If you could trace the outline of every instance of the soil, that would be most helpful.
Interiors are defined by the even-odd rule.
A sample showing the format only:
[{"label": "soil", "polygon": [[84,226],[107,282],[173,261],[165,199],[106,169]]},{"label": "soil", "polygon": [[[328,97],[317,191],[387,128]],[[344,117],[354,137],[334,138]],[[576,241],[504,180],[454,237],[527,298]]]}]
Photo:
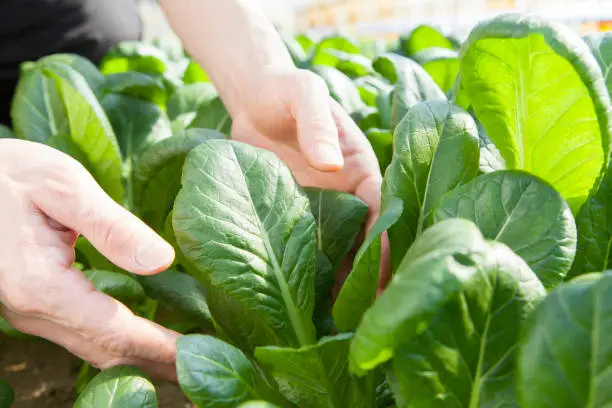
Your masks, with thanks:
[{"label": "soil", "polygon": [[[9,382],[15,391],[16,397],[13,408],[71,408],[74,404],[76,398],[74,383],[81,365],[81,361],[56,345],[40,340],[31,341],[11,339],[0,333],[0,376]],[[155,383],[160,408],[192,408],[177,385],[168,383]]]}]

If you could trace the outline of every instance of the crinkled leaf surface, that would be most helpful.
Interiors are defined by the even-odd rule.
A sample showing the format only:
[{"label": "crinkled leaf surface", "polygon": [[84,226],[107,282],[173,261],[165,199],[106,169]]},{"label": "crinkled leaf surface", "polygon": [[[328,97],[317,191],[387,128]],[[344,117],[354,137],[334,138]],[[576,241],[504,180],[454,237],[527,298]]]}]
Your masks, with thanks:
[{"label": "crinkled leaf surface", "polygon": [[118,272],[94,269],[84,270],[83,272],[87,279],[91,281],[95,288],[99,291],[122,301],[126,301],[139,300],[143,298],[145,294],[143,289],[139,282],[133,277]]},{"label": "crinkled leaf surface", "polygon": [[177,340],[177,369],[179,383],[184,393],[197,407],[206,408],[232,408],[248,400],[268,399],[273,393],[259,375],[258,371],[244,354],[238,349],[212,336],[194,335],[186,335]]},{"label": "crinkled leaf surface", "polygon": [[462,51],[461,59],[461,86],[458,94],[466,94],[476,115],[499,150],[509,169],[521,169],[536,175],[551,184],[568,202],[575,215],[607,165],[610,148],[610,102],[600,69],[585,43],[572,31],[535,17],[511,14],[498,17],[480,24],[471,33]]},{"label": "crinkled leaf surface", "polygon": [[158,408],[157,399],[154,386],[144,375],[140,370],[132,367],[123,366],[119,366],[104,371],[96,376],[87,386],[82,392],[76,402],[74,408]]},{"label": "crinkled leaf surface", "polygon": [[563,198],[547,183],[530,174],[514,170],[492,172],[481,176],[443,196],[433,213],[434,223],[451,218],[463,218],[474,222],[479,228],[485,238],[502,242],[523,258],[547,288],[551,288],[562,282],[570,268],[574,259],[577,235],[575,222],[569,207]]},{"label": "crinkled leaf surface", "polygon": [[199,271],[198,279],[207,285],[207,301],[215,319],[229,337],[244,346],[277,345],[297,347],[312,344],[315,338],[313,325],[316,225],[307,197],[296,183],[289,169],[273,153],[238,142],[223,140],[212,140],[192,150],[187,157],[183,171],[183,186],[176,199],[173,212],[174,231],[182,251]]},{"label": "crinkled leaf surface", "polygon": [[342,408],[346,407],[365,408],[372,407],[374,399],[374,385],[368,388],[367,383],[371,378],[360,380],[350,374],[347,363],[351,334],[344,334],[336,336],[323,338],[318,344],[298,349],[293,349],[277,347],[260,347],[256,349],[255,354],[258,362],[271,373],[284,397],[292,403],[299,407],[326,408]]},{"label": "crinkled leaf surface", "polygon": [[334,305],[333,315],[336,326],[341,330],[346,331],[354,330],[358,325],[364,313],[374,303],[378,286],[381,263],[381,235],[401,217],[403,204],[398,197],[388,199],[382,209],[380,216],[371,229],[355,257],[352,271],[346,279]]},{"label": "crinkled leaf surface", "polygon": [[434,80],[439,87],[445,92],[450,91],[456,80],[459,70],[458,52],[447,48],[434,47],[425,49],[414,55],[414,60],[422,66],[425,70]]},{"label": "crinkled leaf surface", "polygon": [[397,268],[409,247],[426,225],[429,214],[442,196],[454,188],[471,180],[477,174],[479,163],[479,154],[478,137],[476,126],[470,115],[444,100],[431,100],[414,106],[394,131],[394,153],[392,161],[384,176],[382,200],[384,204],[389,197],[399,197],[403,202],[403,213],[399,220],[389,230],[393,270]]},{"label": "crinkled leaf surface", "polygon": [[[495,407],[518,408],[515,391],[515,359],[522,322],[545,295],[545,290],[536,276],[523,260],[502,244],[492,243],[484,250],[467,254],[464,263],[472,262],[476,269],[475,275],[464,282],[457,295],[435,312],[434,316],[425,332],[400,343],[388,368],[391,387],[399,406],[422,408],[452,407],[457,408]],[[405,297],[414,296],[414,290],[419,290],[414,286],[405,292]],[[402,278],[408,281],[409,275]]]},{"label": "crinkled leaf surface", "polygon": [[612,364],[612,344],[609,340],[612,329],[612,272],[606,270],[606,273],[585,275],[559,286],[548,295],[530,317],[525,327],[520,346],[518,361],[517,389],[521,406],[532,408],[554,407],[559,408],[572,408],[576,407],[595,408],[609,407],[612,402],[612,372],[609,368]]},{"label": "crinkled leaf surface", "polygon": [[0,408],[10,408],[14,401],[14,392],[10,385],[4,380],[0,378]]}]

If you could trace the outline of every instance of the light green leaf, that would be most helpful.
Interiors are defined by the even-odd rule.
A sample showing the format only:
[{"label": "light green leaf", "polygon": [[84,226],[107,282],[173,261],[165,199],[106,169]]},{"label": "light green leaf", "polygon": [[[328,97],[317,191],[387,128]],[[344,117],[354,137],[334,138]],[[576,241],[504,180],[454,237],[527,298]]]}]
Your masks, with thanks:
[{"label": "light green leaf", "polygon": [[444,92],[449,92],[454,85],[459,71],[459,64],[458,55],[456,51],[446,48],[439,48],[436,47],[424,49],[413,56],[414,60],[422,66],[429,75],[433,78],[436,83]]},{"label": "light green leaf", "polygon": [[220,97],[216,97],[207,103],[203,103],[199,106],[195,116],[188,126],[190,128],[201,128],[212,129],[222,133],[228,136],[230,135],[232,124],[232,119],[229,113],[225,107]]},{"label": "light green leaf", "polygon": [[87,386],[79,396],[73,408],[158,408],[157,399],[154,387],[141,371],[135,368],[124,366],[119,366],[104,371],[96,376]]},{"label": "light green leaf", "polygon": [[329,66],[335,68],[352,78],[364,76],[372,72],[372,61],[368,58],[362,55],[330,48],[321,49],[316,52],[312,60],[312,64],[315,65]]},{"label": "light green leaf", "polygon": [[517,390],[521,406],[532,408],[572,408],[576,407],[595,408],[607,407],[612,403],[611,372],[609,368],[612,364],[612,345],[609,340],[612,329],[610,317],[612,310],[612,271],[601,274],[588,274],[561,285],[549,294],[530,317],[524,329],[518,354]]},{"label": "light green leaf", "polygon": [[470,101],[476,115],[499,150],[509,169],[521,169],[538,176],[552,185],[566,200],[576,215],[607,166],[610,149],[610,102],[600,69],[585,43],[570,29],[550,23],[536,17],[510,14],[498,17],[480,24],[471,33],[463,48],[460,60],[461,70],[461,85],[457,99]]},{"label": "light green leaf", "polygon": [[479,228],[485,238],[502,242],[512,249],[517,255],[521,256],[543,283],[546,288],[551,288],[562,282],[570,268],[574,259],[577,235],[575,221],[565,200],[549,185],[536,177],[520,171],[497,171],[477,178],[443,196],[432,214],[435,223],[450,218],[463,218],[474,222]]},{"label": "light green leaf", "polygon": [[474,122],[470,115],[444,100],[434,100],[414,105],[394,131],[394,152],[393,159],[384,176],[382,200],[384,204],[389,197],[397,197],[403,200],[403,213],[399,220],[389,230],[393,269],[396,269],[410,246],[427,224],[429,214],[443,195],[456,187],[469,181],[477,174],[479,163],[478,133]]},{"label": "light green leaf", "polygon": [[381,235],[397,221],[402,213],[403,202],[398,198],[386,200],[380,216],[371,229],[355,257],[353,268],[343,285],[333,308],[333,315],[336,326],[343,331],[354,330],[358,325],[364,313],[375,301],[378,286],[381,263]]},{"label": "light green leaf", "polygon": [[384,174],[392,159],[393,153],[393,136],[391,131],[388,129],[371,128],[366,130],[365,134],[373,149],[378,161],[381,173]]},{"label": "light green leaf", "polygon": [[315,337],[312,315],[314,304],[314,288],[316,237],[316,224],[307,198],[296,183],[290,171],[273,153],[238,142],[223,140],[212,140],[197,147],[189,153],[183,171],[183,186],[176,199],[173,212],[173,223],[178,243],[186,257],[199,271],[198,279],[207,286],[207,301],[216,321],[232,341],[248,348],[261,345],[304,346],[313,343]]},{"label": "light green leaf", "polygon": [[238,349],[220,340],[210,336],[196,335],[186,335],[177,340],[177,369],[179,383],[184,393],[197,407],[206,408],[233,408],[242,403],[250,400],[265,399],[273,394],[248,358]]},{"label": "light green leaf", "polygon": [[299,349],[293,349],[277,347],[260,347],[255,350],[255,355],[259,363],[270,372],[277,384],[281,393],[292,403],[299,407],[326,408],[368,408],[373,405],[374,397],[374,386],[369,389],[363,385],[372,378],[362,382],[350,375],[346,362],[352,334],[343,334],[333,337],[326,337],[317,344]]},{"label": "light green leaf", "polygon": [[83,272],[87,279],[91,281],[95,288],[99,291],[117,299],[123,301],[133,301],[143,299],[145,295],[143,288],[135,278],[118,272],[94,269],[84,270]]},{"label": "light green leaf", "polygon": [[453,45],[449,39],[433,27],[425,25],[419,25],[410,34],[400,39],[400,46],[403,52],[407,56],[413,56],[421,51],[434,47],[453,49]]},{"label": "light green leaf", "polygon": [[[85,259],[83,261],[87,268],[92,269],[99,269],[119,272],[123,271],[111,262],[105,257],[83,236],[79,236],[76,242],[75,247],[76,253],[82,255]],[[80,260],[82,258],[76,258]]]},{"label": "light green leaf", "polygon": [[10,408],[14,401],[14,396],[15,398],[14,392],[10,385],[4,380],[0,377],[0,408]]},{"label": "light green leaf", "polygon": [[201,67],[201,66],[194,61],[190,61],[183,75],[182,79],[185,84],[202,83],[210,83],[210,79],[206,73]]},{"label": "light green leaf", "polygon": [[179,87],[170,97],[167,104],[167,114],[171,120],[175,120],[181,115],[198,112],[197,111],[201,105],[209,103],[219,95],[212,83],[195,83]]},{"label": "light green leaf", "polygon": [[164,74],[170,64],[166,55],[158,48],[150,44],[142,42],[130,41],[120,43],[112,48],[102,60],[100,70],[105,75],[129,71],[135,71],[148,74],[157,75]]},{"label": "light green leaf", "polygon": [[43,58],[46,61],[56,61],[67,65],[81,74],[95,93],[99,95],[103,87],[104,77],[97,67],[88,59],[76,54],[56,53]]}]

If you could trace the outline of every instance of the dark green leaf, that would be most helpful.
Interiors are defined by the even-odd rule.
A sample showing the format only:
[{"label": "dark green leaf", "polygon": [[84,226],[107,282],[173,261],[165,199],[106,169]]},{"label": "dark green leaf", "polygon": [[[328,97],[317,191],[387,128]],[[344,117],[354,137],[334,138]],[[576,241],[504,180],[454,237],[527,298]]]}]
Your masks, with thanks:
[{"label": "dark green leaf", "polygon": [[607,166],[610,149],[610,102],[600,69],[585,43],[570,29],[547,22],[536,16],[504,15],[482,23],[473,30],[464,46],[461,57],[461,84],[457,99],[469,101],[476,115],[499,150],[509,169],[521,169],[536,175],[551,184],[566,200],[576,215]]},{"label": "dark green leaf", "polygon": [[265,399],[273,393],[258,373],[256,369],[246,356],[238,349],[220,340],[210,336],[196,335],[188,335],[177,339],[177,368],[179,384],[186,395],[197,407],[206,408],[233,408],[242,403],[250,400]]},{"label": "dark green leaf", "polygon": [[438,201],[444,194],[458,186],[471,180],[478,172],[479,160],[478,133],[474,122],[470,115],[444,100],[431,100],[414,106],[396,128],[394,134],[394,154],[393,159],[384,176],[382,200],[384,204],[389,197],[397,197],[403,200],[403,212],[398,222],[389,229],[393,270],[397,268],[409,247],[427,224],[428,216]]},{"label": "dark green leaf", "polygon": [[0,123],[0,139],[14,138],[16,137],[10,128],[4,125],[1,125]]},{"label": "dark green leaf", "polygon": [[365,311],[374,303],[378,286],[381,263],[381,235],[397,221],[402,212],[402,201],[396,197],[385,202],[380,216],[371,229],[355,258],[352,270],[344,283],[333,308],[333,315],[336,325],[340,330],[347,331],[354,330],[358,325]]},{"label": "dark green leaf", "polygon": [[194,149],[189,153],[183,171],[183,186],[176,199],[173,212],[174,231],[182,251],[198,270],[198,279],[207,286],[207,300],[216,322],[231,339],[245,347],[263,345],[304,346],[314,343],[315,333],[312,318],[314,303],[314,286],[316,239],[316,225],[306,196],[297,185],[290,171],[273,153],[238,142],[223,140],[212,140]]},{"label": "dark green leaf", "polygon": [[35,336],[29,335],[22,332],[12,327],[4,318],[0,317],[0,333],[3,333],[9,337],[20,340],[34,340],[39,339]]},{"label": "dark green leaf", "polygon": [[154,387],[141,371],[135,368],[123,366],[119,366],[104,371],[95,377],[82,392],[76,402],[73,408],[157,408],[157,399]]},{"label": "dark green leaf", "polygon": [[132,97],[136,99],[147,101],[163,107],[166,103],[167,97],[166,88],[161,80],[157,77],[134,71],[132,72],[123,72],[107,75],[104,79],[103,88],[105,93],[112,93],[124,95]]},{"label": "dark green leaf", "polygon": [[498,149],[488,136],[481,123],[476,120],[476,124],[478,129],[480,152],[480,164],[479,169],[481,173],[489,173],[500,170],[506,169],[506,164]]},{"label": "dark green leaf", "polygon": [[434,223],[450,218],[463,218],[474,222],[479,228],[485,238],[502,242],[511,248],[517,255],[521,256],[543,283],[546,288],[551,288],[562,282],[570,268],[574,259],[577,235],[575,221],[565,200],[549,185],[536,177],[520,171],[497,171],[477,178],[443,196],[433,213]]},{"label": "dark green leaf", "polygon": [[335,271],[326,255],[321,251],[317,249],[316,256],[316,269],[314,286],[315,298],[315,305],[313,313],[313,320],[318,338],[331,334],[334,330],[334,323],[331,314],[332,296],[331,291],[335,282]]},{"label": "dark green leaf", "polygon": [[0,408],[10,408],[13,403],[15,395],[10,385],[4,380],[0,377]]},{"label": "dark green leaf", "polygon": [[352,334],[343,334],[338,336],[324,338],[318,344],[298,349],[292,349],[277,347],[260,347],[255,350],[256,358],[263,367],[271,372],[279,387],[280,392],[292,403],[299,407],[326,408],[367,408],[372,407],[374,399],[374,389],[365,387],[364,382],[372,380],[360,381],[350,375],[346,363]]},{"label": "dark green leaf", "polygon": [[561,285],[549,294],[530,317],[524,329],[519,351],[517,385],[517,389],[521,406],[532,408],[573,408],[577,407],[600,408],[607,407],[612,403],[611,372],[609,368],[612,364],[612,344],[609,340],[612,330],[610,317],[612,313],[612,272],[607,272],[602,274],[588,274]]},{"label": "dark green leaf", "polygon": [[92,283],[97,290],[110,296],[122,301],[131,301],[143,299],[145,294],[143,288],[135,278],[118,272],[93,269],[83,271],[84,274]]},{"label": "dark green leaf", "polygon": [[75,247],[76,253],[82,255],[85,259],[83,260],[88,269],[99,269],[113,271],[123,271],[116,266],[102,255],[85,237],[79,236],[76,242]]}]

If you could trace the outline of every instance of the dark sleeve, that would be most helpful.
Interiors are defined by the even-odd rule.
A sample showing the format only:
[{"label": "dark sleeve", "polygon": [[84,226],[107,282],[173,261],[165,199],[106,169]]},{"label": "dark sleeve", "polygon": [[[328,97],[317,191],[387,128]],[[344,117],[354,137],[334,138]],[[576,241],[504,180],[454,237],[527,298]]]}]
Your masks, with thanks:
[{"label": "dark sleeve", "polygon": [[140,39],[142,28],[137,6],[133,0],[0,0],[0,122],[10,125],[10,104],[19,74],[19,67],[22,62],[36,60],[43,56],[55,53],[76,53],[98,63],[110,47],[121,41]]}]

